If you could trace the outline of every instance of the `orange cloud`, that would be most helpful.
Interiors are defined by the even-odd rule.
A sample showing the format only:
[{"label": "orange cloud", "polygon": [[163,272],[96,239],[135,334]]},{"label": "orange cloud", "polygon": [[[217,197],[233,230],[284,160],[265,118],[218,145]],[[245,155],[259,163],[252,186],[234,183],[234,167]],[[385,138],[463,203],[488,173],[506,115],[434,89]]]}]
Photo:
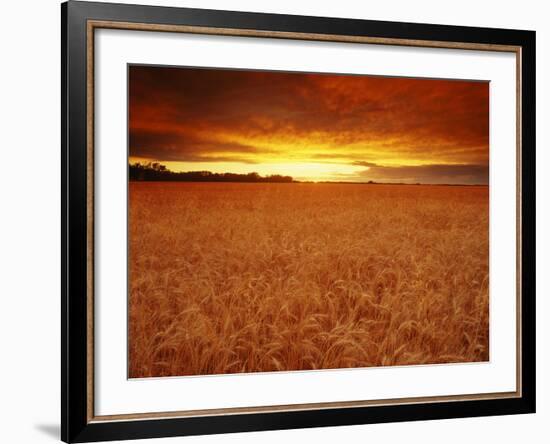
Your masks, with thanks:
[{"label": "orange cloud", "polygon": [[[131,66],[129,73],[129,145],[131,159],[149,159],[172,164],[189,171],[199,165],[215,171],[226,168],[269,171],[269,165],[295,165],[291,169],[308,172],[303,178],[323,177],[323,171],[350,171],[345,180],[365,180],[369,170],[356,170],[361,161],[377,164],[377,180],[395,181],[396,170],[381,167],[415,167],[430,165],[430,168],[407,170],[407,177],[437,182],[444,177],[450,182],[487,183],[489,132],[489,88],[487,82],[383,77],[370,76],[142,66]],[[445,175],[437,176],[438,166],[457,165],[455,170],[446,169]],[[317,174],[311,166],[317,164]]]}]

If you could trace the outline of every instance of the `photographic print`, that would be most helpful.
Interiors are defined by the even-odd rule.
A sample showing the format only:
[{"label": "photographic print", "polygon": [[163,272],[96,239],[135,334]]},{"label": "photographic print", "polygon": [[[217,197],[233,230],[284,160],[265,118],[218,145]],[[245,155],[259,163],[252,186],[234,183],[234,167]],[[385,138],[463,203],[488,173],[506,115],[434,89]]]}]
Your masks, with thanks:
[{"label": "photographic print", "polygon": [[489,361],[489,82],[481,81],[143,65],[128,65],[128,202],[128,304],[129,378],[134,378],[478,362]]}]

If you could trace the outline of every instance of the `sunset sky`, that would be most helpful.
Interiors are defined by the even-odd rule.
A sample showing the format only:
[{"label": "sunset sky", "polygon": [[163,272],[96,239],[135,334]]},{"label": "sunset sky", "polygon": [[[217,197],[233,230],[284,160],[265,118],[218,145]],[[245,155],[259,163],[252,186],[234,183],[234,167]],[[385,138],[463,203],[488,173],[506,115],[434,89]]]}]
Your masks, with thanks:
[{"label": "sunset sky", "polygon": [[368,76],[164,67],[130,66],[129,71],[129,150],[131,163],[157,161],[174,171],[199,171],[290,175],[298,180],[324,181],[438,183],[461,184],[487,184],[489,155],[489,83],[483,82],[381,77]]}]

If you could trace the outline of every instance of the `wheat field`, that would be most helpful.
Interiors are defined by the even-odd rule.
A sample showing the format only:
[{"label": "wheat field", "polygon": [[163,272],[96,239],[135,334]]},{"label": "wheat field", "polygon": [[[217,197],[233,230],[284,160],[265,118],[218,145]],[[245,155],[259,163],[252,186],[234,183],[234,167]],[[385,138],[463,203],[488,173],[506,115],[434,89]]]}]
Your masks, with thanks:
[{"label": "wheat field", "polygon": [[488,187],[466,186],[385,185],[292,183],[288,184],[131,182],[129,218],[129,377],[138,377],[215,374],[486,361],[489,357],[489,334]]}]

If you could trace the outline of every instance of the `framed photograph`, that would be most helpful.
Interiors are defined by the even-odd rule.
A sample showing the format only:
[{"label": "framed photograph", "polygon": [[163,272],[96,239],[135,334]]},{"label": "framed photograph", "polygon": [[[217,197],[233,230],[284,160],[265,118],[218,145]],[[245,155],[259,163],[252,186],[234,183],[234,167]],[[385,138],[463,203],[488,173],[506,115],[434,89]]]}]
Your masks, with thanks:
[{"label": "framed photograph", "polygon": [[535,412],[535,32],[526,31],[68,1],[62,5],[62,440],[80,442],[526,413]]}]

